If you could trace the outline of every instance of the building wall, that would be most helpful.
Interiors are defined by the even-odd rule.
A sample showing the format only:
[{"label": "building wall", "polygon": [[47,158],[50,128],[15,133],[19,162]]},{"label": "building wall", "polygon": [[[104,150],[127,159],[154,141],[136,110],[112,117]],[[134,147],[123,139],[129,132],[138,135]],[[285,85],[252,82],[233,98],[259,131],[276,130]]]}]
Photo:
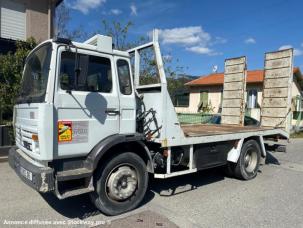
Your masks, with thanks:
[{"label": "building wall", "polygon": [[187,107],[176,107],[176,111],[179,112],[196,113],[198,110],[198,106],[200,102],[200,92],[203,91],[207,91],[208,93],[208,101],[214,109],[213,112],[216,113],[220,110],[219,109],[221,101],[221,96],[222,86],[208,86],[206,87],[191,87],[190,90],[189,106]]},{"label": "building wall", "polygon": [[49,29],[49,14],[48,16],[49,10],[48,12],[49,5],[48,0],[41,0],[37,1],[23,0],[25,2],[26,6],[27,23],[26,24],[27,28],[26,32],[27,38],[32,37],[33,37],[39,42],[41,42],[49,38],[50,38]]},{"label": "building wall", "polygon": [[9,0],[24,5],[26,10],[26,38],[33,37],[35,38],[37,42],[41,42],[52,37],[53,35],[52,21],[54,13],[55,7],[55,1],[53,0]]},{"label": "building wall", "polygon": [[[198,111],[198,107],[200,100],[200,92],[203,91],[208,91],[208,101],[212,103],[211,104],[214,109],[214,113],[218,113],[221,101],[221,92],[223,88],[223,86],[197,86],[193,87],[189,87],[190,93],[189,107],[176,107],[176,112],[185,113],[183,112],[190,113],[195,113]],[[254,84],[248,84],[246,88],[247,91],[253,89],[257,90],[257,101],[258,105],[257,108],[254,108],[249,110],[250,116],[258,120],[260,120],[260,108],[262,103],[262,99],[263,83],[258,83]],[[299,89],[300,87],[296,81],[295,79],[292,85],[292,97],[296,96],[301,94]],[[247,92],[245,95],[245,102],[247,99]],[[296,121],[293,121],[293,125],[294,123]]]},{"label": "building wall", "polygon": [[[294,81],[292,85],[292,97],[294,97],[300,95],[299,87],[296,79],[294,79]],[[303,120],[300,121],[295,119],[292,119],[292,125],[295,126],[303,126]]]},{"label": "building wall", "polygon": [[247,101],[247,97],[248,93],[247,93],[250,90],[257,90],[257,107],[255,108],[248,109],[249,115],[255,119],[260,120],[260,114],[261,116],[260,108],[262,103],[262,99],[263,83],[259,83],[257,84],[248,84],[246,87],[246,91],[247,91],[245,94],[245,101]]},{"label": "building wall", "polygon": [[299,88],[300,88],[298,84],[296,79],[294,79],[294,82],[292,84],[292,97],[296,96],[301,94]]},{"label": "building wall", "polygon": [[[262,102],[262,95],[263,87],[263,83],[257,83],[259,84],[255,83],[257,84],[248,84],[246,87],[246,91],[253,90],[257,90],[257,101],[258,107],[260,107]],[[245,101],[247,101],[247,93],[245,93]]]}]

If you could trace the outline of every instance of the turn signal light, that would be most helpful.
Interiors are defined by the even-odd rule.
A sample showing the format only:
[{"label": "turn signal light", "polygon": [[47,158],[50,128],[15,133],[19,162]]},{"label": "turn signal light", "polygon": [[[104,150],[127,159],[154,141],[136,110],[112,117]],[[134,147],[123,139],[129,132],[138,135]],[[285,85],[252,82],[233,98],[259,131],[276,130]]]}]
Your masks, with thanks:
[{"label": "turn signal light", "polygon": [[32,134],[32,140],[34,141],[38,141],[38,135],[36,134]]}]

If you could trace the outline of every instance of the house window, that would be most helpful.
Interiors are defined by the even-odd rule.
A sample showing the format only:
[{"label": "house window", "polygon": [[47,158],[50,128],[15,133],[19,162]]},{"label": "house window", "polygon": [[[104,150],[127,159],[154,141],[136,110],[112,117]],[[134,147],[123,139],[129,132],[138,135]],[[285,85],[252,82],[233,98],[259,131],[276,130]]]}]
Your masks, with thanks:
[{"label": "house window", "polygon": [[198,112],[203,111],[208,107],[208,91],[200,91],[200,101],[198,105]]},{"label": "house window", "polygon": [[26,38],[26,16],[25,5],[23,4],[7,0],[4,0],[0,1],[0,36],[3,38],[11,39],[16,40],[25,40]]},{"label": "house window", "polygon": [[189,105],[189,93],[185,92],[187,93],[181,93],[175,94],[174,99],[174,106],[177,107],[188,107]]},{"label": "house window", "polygon": [[257,108],[257,90],[253,89],[252,90],[248,90],[247,95],[247,108],[251,109],[253,108]]}]

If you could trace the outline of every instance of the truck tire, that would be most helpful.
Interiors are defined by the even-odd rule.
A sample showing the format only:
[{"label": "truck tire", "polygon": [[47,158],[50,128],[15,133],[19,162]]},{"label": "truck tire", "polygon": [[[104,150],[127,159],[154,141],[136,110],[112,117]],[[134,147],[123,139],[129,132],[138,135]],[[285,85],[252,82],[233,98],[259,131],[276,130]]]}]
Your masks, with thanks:
[{"label": "truck tire", "polygon": [[99,166],[96,174],[94,177],[94,183],[95,191],[89,194],[94,205],[103,213],[107,215],[116,215],[135,209],[140,204],[144,197],[148,186],[148,175],[145,162],[137,154],[130,152],[125,152],[106,160]]},{"label": "truck tire", "polygon": [[241,151],[240,156],[234,170],[234,174],[237,178],[245,180],[250,180],[256,177],[259,168],[261,156],[261,152],[259,144],[254,140],[247,140],[243,145]]}]

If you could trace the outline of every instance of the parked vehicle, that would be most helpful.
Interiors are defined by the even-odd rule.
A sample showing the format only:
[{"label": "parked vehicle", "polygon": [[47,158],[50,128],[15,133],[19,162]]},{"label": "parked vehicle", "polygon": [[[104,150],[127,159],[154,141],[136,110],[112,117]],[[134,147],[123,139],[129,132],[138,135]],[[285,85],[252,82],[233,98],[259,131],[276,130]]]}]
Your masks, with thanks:
[{"label": "parked vehicle", "polygon": [[[26,60],[21,88],[21,94],[14,108],[14,119],[16,146],[10,150],[9,159],[10,165],[25,183],[41,193],[52,192],[60,199],[88,193],[95,206],[106,215],[120,214],[136,208],[144,197],[148,186],[149,172],[156,178],[164,179],[196,172],[205,169],[220,166],[228,166],[230,171],[235,177],[246,180],[254,179],[258,172],[261,157],[266,157],[263,140],[267,138],[287,138],[288,134],[283,129],[216,125],[180,125],[167,89],[167,84],[156,31],[154,31],[153,41],[127,51],[112,50],[112,39],[106,36],[96,35],[84,43],[79,43],[59,38],[46,41],[37,46],[29,55]],[[140,52],[148,48],[154,50],[160,83],[140,86]],[[131,62],[135,63],[132,74]],[[133,55],[135,61],[130,61]]]},{"label": "parked vehicle", "polygon": [[[249,116],[244,116],[244,126],[258,126],[258,127],[260,126],[260,122],[257,120]],[[207,123],[212,124],[221,124],[221,115],[219,114],[214,114],[207,122]]]}]

